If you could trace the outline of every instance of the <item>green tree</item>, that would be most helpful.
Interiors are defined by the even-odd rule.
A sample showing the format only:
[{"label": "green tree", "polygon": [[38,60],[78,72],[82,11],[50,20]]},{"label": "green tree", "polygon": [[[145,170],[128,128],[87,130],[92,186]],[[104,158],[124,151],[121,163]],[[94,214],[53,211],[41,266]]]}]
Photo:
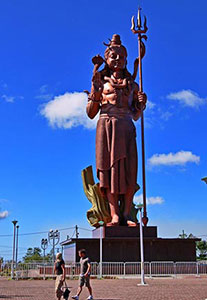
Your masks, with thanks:
[{"label": "green tree", "polygon": [[198,258],[202,260],[206,260],[207,258],[207,242],[203,240],[202,241],[198,241],[196,244],[197,254],[198,252]]},{"label": "green tree", "polygon": [[41,253],[41,249],[37,247],[33,247],[35,248],[28,248],[26,254],[23,258],[24,262],[40,261],[42,261],[43,257],[42,259]]},{"label": "green tree", "polygon": [[45,260],[43,254],[42,255],[42,250],[38,247],[30,248],[32,247],[28,248],[26,254],[23,258],[23,261],[26,263],[38,261],[38,262],[47,261],[47,262],[52,261],[52,255],[49,253],[45,255]]}]

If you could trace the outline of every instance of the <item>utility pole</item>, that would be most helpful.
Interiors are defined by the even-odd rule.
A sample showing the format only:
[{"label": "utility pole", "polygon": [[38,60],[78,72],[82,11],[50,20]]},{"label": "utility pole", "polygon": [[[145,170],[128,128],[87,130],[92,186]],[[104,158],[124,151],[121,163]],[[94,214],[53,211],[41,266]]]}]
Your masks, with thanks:
[{"label": "utility pole", "polygon": [[76,239],[79,237],[78,226],[76,225],[75,227]]},{"label": "utility pole", "polygon": [[179,235],[179,237],[183,239],[187,238],[187,235],[184,230],[182,230],[182,234]]}]

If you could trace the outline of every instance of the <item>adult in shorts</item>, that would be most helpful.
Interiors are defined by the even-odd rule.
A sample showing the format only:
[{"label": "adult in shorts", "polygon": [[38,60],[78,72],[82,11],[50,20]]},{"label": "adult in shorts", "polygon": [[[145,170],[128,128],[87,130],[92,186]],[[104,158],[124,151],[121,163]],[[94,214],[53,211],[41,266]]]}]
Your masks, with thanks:
[{"label": "adult in shorts", "polygon": [[57,253],[56,256],[56,260],[54,266],[54,273],[57,275],[55,285],[55,290],[56,298],[59,300],[60,300],[63,294],[62,287],[65,280],[65,263],[63,259],[62,260],[62,255],[61,253]]},{"label": "adult in shorts", "polygon": [[75,296],[72,296],[72,299],[79,300],[79,297],[82,291],[82,289],[84,285],[88,288],[89,294],[88,300],[92,300],[93,298],[92,293],[92,289],[90,283],[90,279],[91,265],[90,260],[87,256],[86,251],[85,249],[80,249],[78,253],[80,258],[80,272],[79,283],[79,287]]}]

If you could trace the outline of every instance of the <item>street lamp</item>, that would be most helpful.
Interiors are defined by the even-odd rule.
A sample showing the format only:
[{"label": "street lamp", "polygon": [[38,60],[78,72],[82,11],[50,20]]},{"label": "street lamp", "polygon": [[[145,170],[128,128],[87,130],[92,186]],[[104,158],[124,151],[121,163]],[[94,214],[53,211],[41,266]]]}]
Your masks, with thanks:
[{"label": "street lamp", "polygon": [[59,243],[60,237],[60,232],[57,230],[50,230],[48,234],[48,239],[53,248],[53,262],[55,262],[55,246]]},{"label": "street lamp", "polygon": [[14,271],[15,255],[15,248],[16,232],[16,225],[18,221],[17,220],[13,220],[12,222],[14,226],[13,242],[13,255],[11,269],[11,277],[13,280],[14,276]]},{"label": "street lamp", "polygon": [[48,245],[48,240],[43,238],[41,241],[41,247],[43,250],[44,255],[43,253],[44,256],[44,273],[43,278],[45,281],[45,250],[47,249]]},{"label": "street lamp", "polygon": [[41,241],[41,248],[43,249],[44,263],[45,261],[45,250],[47,249],[48,245],[48,240],[43,238]]},{"label": "street lamp", "polygon": [[16,267],[17,269],[18,259],[18,244],[19,230],[19,225],[17,225],[16,228],[17,229],[16,236]]},{"label": "street lamp", "polygon": [[142,216],[142,208],[145,206],[142,204],[137,204],[136,207],[138,209],[139,213],[139,217],[140,223],[139,222],[140,232],[140,248],[141,264],[141,283],[137,285],[146,285],[145,281],[144,266],[144,250],[143,233]]},{"label": "street lamp", "polygon": [[102,278],[102,262],[103,258],[102,260],[103,248],[103,230],[104,222],[102,221],[97,222],[99,223],[100,227],[100,278]]}]

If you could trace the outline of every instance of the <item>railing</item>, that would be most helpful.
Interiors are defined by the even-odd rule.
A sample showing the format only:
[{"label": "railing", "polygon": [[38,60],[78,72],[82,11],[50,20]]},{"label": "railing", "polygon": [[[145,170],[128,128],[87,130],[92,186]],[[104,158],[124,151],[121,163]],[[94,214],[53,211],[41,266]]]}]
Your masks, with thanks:
[{"label": "railing", "polygon": [[[159,262],[145,262],[144,267],[145,275],[149,277],[162,276],[168,276],[191,275],[198,276],[203,275],[207,275],[207,262]],[[54,277],[53,268],[53,264],[47,263],[20,263],[14,266],[14,274],[16,279],[37,278],[43,278]],[[121,277],[123,278],[131,276],[132,277],[139,277],[141,272],[141,264],[138,262],[102,262],[102,277]],[[66,278],[72,278],[77,277],[80,273],[80,263],[72,263],[70,264],[66,264]],[[3,276],[11,277],[11,263],[5,263],[1,266],[0,275]],[[91,262],[91,275],[99,278],[100,270],[100,264],[96,262]]]},{"label": "railing", "polygon": [[168,261],[170,262],[151,262],[150,265],[151,270],[150,271],[150,276],[175,276],[176,274],[176,270],[175,272],[176,267],[176,263],[172,262]]}]

